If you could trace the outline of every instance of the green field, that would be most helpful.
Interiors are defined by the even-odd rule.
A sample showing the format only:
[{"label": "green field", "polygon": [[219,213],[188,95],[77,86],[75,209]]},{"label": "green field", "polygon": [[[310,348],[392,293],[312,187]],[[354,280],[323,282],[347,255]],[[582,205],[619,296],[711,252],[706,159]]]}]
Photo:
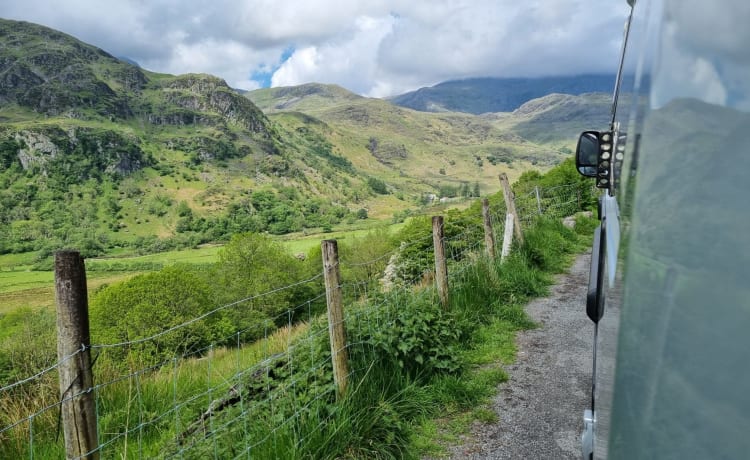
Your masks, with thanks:
[{"label": "green field", "polygon": [[[54,308],[54,272],[45,270],[32,270],[36,255],[32,252],[22,254],[8,254],[0,256],[0,315],[21,307],[44,308]],[[121,281],[148,270],[179,263],[196,264],[209,264],[216,261],[223,245],[206,245],[199,248],[164,252],[140,256],[131,256],[114,254],[108,257],[86,259],[88,288],[91,292],[103,285]],[[290,254],[306,254],[323,240],[332,239],[343,241],[355,239],[363,236],[377,228],[387,227],[391,232],[398,231],[404,224],[388,224],[373,220],[354,228],[339,231],[309,235],[296,234],[277,238]]]}]

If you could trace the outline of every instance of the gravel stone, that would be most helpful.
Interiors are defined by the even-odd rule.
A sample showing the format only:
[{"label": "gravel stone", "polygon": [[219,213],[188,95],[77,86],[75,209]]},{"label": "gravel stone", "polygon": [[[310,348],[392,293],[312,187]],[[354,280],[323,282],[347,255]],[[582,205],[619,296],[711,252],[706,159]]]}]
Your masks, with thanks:
[{"label": "gravel stone", "polygon": [[505,367],[510,379],[498,387],[498,393],[492,404],[499,421],[491,425],[476,423],[461,445],[450,448],[451,459],[576,459],[581,457],[580,437],[583,426],[583,412],[590,404],[591,393],[593,333],[594,325],[585,314],[585,303],[590,257],[590,253],[579,256],[566,274],[558,275],[548,297],[533,300],[526,307],[527,314],[540,326],[536,329],[519,332],[517,336],[517,361]]}]

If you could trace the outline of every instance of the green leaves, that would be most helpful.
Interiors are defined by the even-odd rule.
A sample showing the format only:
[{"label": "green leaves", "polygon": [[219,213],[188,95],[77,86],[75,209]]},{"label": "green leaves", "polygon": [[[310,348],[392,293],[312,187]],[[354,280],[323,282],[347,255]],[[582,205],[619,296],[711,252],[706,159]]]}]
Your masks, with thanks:
[{"label": "green leaves", "polygon": [[399,293],[390,298],[384,309],[385,321],[388,326],[374,331],[370,339],[381,357],[393,361],[409,375],[413,377],[443,372],[457,372],[462,365],[457,350],[460,333],[454,320],[443,311],[433,296]]},{"label": "green leaves", "polygon": [[94,296],[91,303],[91,327],[94,342],[103,343],[131,342],[158,335],[156,338],[118,349],[122,358],[134,359],[144,365],[152,365],[174,356],[196,351],[210,344],[217,336],[214,327],[219,317],[210,317],[171,331],[170,329],[207,313],[212,305],[209,285],[187,266],[173,266],[154,273],[138,276],[120,284],[107,287]]}]

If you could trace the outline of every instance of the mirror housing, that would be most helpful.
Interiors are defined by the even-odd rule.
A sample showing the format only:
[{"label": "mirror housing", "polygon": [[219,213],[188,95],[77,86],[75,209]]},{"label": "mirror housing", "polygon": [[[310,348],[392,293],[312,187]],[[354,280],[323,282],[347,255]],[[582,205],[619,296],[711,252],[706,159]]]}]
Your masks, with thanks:
[{"label": "mirror housing", "polygon": [[586,177],[596,177],[598,170],[598,162],[600,150],[600,137],[601,133],[597,131],[584,131],[579,137],[575,155],[576,167],[579,173]]},{"label": "mirror housing", "polygon": [[620,170],[614,166],[621,165],[624,154],[624,134],[616,139],[614,131],[584,131],[579,138],[576,150],[576,166],[579,173],[586,177],[596,178],[596,188],[612,190],[615,173]]}]

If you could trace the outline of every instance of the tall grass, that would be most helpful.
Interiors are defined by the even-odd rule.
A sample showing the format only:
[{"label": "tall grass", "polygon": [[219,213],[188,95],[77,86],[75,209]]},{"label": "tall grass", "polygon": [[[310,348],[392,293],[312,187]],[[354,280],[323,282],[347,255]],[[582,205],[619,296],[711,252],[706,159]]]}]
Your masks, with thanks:
[{"label": "tall grass", "polygon": [[[492,420],[494,414],[480,407],[493,395],[497,384],[508,378],[496,361],[508,362],[514,354],[513,335],[516,330],[534,327],[521,306],[530,298],[546,294],[553,273],[562,272],[583,243],[582,235],[552,220],[540,219],[524,233],[526,240],[505,262],[481,256],[466,257],[461,264],[452,266],[449,307],[442,309],[433,288],[396,290],[389,293],[372,293],[347,306],[346,315],[351,374],[348,393],[337,395],[332,376],[326,321],[321,317],[309,317],[310,322],[283,328],[252,345],[233,348],[210,347],[145,370],[137,361],[125,368],[112,362],[104,350],[94,366],[102,458],[282,458],[287,459],[332,458],[418,458],[427,450],[436,448],[426,434],[426,420],[448,414],[469,414],[461,420]],[[0,458],[59,458],[63,455],[54,409],[42,416],[0,435]],[[14,393],[0,396],[3,426],[6,420],[22,419],[31,398]],[[49,380],[39,404],[54,404],[56,388]]]}]

